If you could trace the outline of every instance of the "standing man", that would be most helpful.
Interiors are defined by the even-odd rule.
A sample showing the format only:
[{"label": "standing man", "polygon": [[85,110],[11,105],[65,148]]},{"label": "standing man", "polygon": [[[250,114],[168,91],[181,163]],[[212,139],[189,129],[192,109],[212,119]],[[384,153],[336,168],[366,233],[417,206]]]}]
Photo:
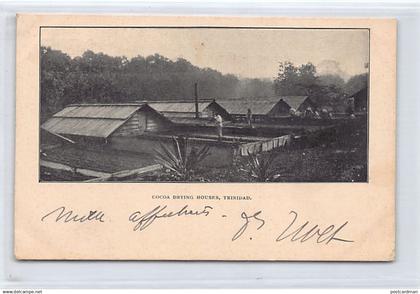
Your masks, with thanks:
[{"label": "standing man", "polygon": [[252,112],[250,108],[248,108],[247,113],[247,117],[246,115],[248,126],[252,128]]},{"label": "standing man", "polygon": [[222,131],[223,127],[223,120],[219,113],[218,115],[215,116],[216,123],[217,127],[218,140],[220,141],[223,135]]},{"label": "standing man", "polygon": [[354,114],[355,112],[355,101],[354,97],[350,97],[347,102],[348,102],[347,113],[350,116]]}]

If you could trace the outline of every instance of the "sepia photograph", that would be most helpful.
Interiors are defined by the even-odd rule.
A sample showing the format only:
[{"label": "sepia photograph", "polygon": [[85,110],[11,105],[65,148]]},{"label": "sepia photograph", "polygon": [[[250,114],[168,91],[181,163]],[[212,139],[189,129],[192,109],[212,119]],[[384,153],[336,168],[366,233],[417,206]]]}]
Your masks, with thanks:
[{"label": "sepia photograph", "polygon": [[391,261],[395,259],[395,210],[396,58],[397,22],[392,19],[245,17],[90,15],[23,15],[17,17],[16,82],[16,137],[14,194],[15,254],[17,260],[93,260],[278,261],[283,260],[318,261]]},{"label": "sepia photograph", "polygon": [[301,182],[368,182],[369,52],[369,29],[359,28],[217,27],[122,27],[44,26],[39,29],[39,85],[40,89],[39,182],[177,182],[196,183]]}]

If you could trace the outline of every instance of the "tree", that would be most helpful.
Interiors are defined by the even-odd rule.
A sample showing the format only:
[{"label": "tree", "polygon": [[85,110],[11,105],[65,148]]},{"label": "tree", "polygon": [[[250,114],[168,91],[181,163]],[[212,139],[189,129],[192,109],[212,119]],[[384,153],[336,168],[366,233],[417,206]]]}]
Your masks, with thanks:
[{"label": "tree", "polygon": [[139,55],[129,60],[123,56],[110,56],[102,53],[98,53],[88,50],[80,56],[72,58],[60,51],[45,47],[41,49],[41,109],[42,120],[44,120],[67,105],[73,103],[114,103],[131,102],[141,100],[193,100],[193,91],[194,83],[199,82],[200,99],[223,97],[234,97],[237,93],[239,80],[235,75],[223,74],[211,68],[200,68],[192,64],[188,60],[181,58],[173,61],[161,55],[157,54],[144,57]]},{"label": "tree", "polygon": [[40,52],[41,71],[40,75],[41,103],[41,121],[44,121],[48,116],[62,108],[65,94],[66,86],[67,88],[66,77],[70,69],[71,63],[71,58],[67,55],[58,50],[54,50],[49,47],[41,47]]},{"label": "tree", "polygon": [[296,86],[299,80],[298,68],[294,66],[294,64],[288,61],[284,62],[280,62],[278,74],[275,80],[274,86],[275,94],[282,96],[293,95],[297,95],[297,88]]},{"label": "tree", "polygon": [[268,79],[241,79],[238,83],[236,94],[237,97],[249,97],[256,98],[271,97],[275,95],[272,81]]},{"label": "tree", "polygon": [[324,86],[333,85],[343,90],[345,85],[345,81],[339,75],[335,74],[327,74],[323,75],[320,75],[318,78],[318,82],[319,84]]},{"label": "tree", "polygon": [[367,87],[368,83],[368,74],[366,73],[362,73],[364,74],[359,74],[351,77],[347,82],[344,88],[345,88],[345,92],[347,95],[351,95],[364,88]]},{"label": "tree", "polygon": [[297,96],[299,95],[310,96],[313,101],[320,107],[325,106],[334,106],[342,102],[341,100],[344,96],[343,90],[344,80],[338,76],[334,75],[326,75],[318,76],[317,74],[316,67],[311,63],[309,63],[297,66],[290,62],[282,62],[279,66],[279,72],[277,77],[274,82],[275,93],[280,96]]},{"label": "tree", "polygon": [[317,84],[316,67],[311,63],[304,64],[298,67],[292,63],[288,61],[279,63],[279,70],[278,75],[274,82],[274,89],[276,94],[280,96],[312,95],[313,89]]}]

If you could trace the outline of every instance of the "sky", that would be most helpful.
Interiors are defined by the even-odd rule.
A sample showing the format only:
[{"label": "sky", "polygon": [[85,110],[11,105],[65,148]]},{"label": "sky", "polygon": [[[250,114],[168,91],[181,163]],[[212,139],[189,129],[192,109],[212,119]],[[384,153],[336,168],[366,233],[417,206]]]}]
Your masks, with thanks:
[{"label": "sky", "polygon": [[72,57],[81,56],[85,50],[91,50],[97,53],[101,52],[113,56],[124,56],[131,58],[139,55],[146,56],[157,53],[173,60],[183,57],[196,66],[213,68],[225,74],[229,73],[244,78],[274,78],[277,74],[279,62],[284,61],[290,61],[297,65],[311,62],[318,67],[320,72],[329,73],[337,72],[346,78],[353,75],[366,72],[365,65],[369,60],[369,34],[367,30],[361,29],[248,29],[186,28],[182,29],[176,28],[43,28],[41,34],[41,45],[63,51]]}]

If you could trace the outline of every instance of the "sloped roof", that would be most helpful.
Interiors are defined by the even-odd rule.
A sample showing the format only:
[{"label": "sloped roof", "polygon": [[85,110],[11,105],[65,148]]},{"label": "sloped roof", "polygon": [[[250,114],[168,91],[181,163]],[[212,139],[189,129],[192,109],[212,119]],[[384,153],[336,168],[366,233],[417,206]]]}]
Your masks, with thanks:
[{"label": "sloped roof", "polygon": [[252,114],[259,115],[264,115],[268,113],[277,103],[277,101],[253,101],[238,99],[234,100],[217,100],[216,102],[222,106],[229,114],[247,114],[248,109],[251,109]]},{"label": "sloped roof", "polygon": [[[195,111],[195,103],[193,102],[148,102],[148,105],[154,109],[159,112],[175,112],[194,113]],[[198,111],[201,112],[212,103],[210,102],[199,102],[198,105]]]},{"label": "sloped roof", "polygon": [[272,110],[274,106],[282,100],[292,108],[298,109],[303,102],[309,97],[307,96],[278,96],[274,97],[267,97],[254,99],[250,98],[234,99],[217,99],[216,102],[226,109],[228,113],[233,114],[246,114],[249,108],[253,114],[260,115],[266,115]]},{"label": "sloped roof", "polygon": [[78,104],[76,105],[70,105],[54,115],[54,117],[61,117],[84,118],[97,118],[120,119],[126,119],[139,109],[143,105],[136,105],[128,104],[130,105],[122,104],[118,105],[118,104],[113,105],[107,104]]},{"label": "sloped roof", "polygon": [[76,105],[70,105],[59,112],[41,126],[41,128],[52,133],[67,135],[74,135],[106,138],[110,135],[129,119],[134,113],[146,105],[141,104],[80,104]]},{"label": "sloped roof", "polygon": [[279,101],[283,100],[285,102],[292,108],[293,108],[296,110],[304,103],[307,98],[308,100],[308,96],[282,96],[278,97]]},{"label": "sloped roof", "polygon": [[52,133],[56,133],[66,135],[73,135],[86,136],[106,138],[111,134],[119,127],[124,124],[126,120],[114,119],[105,119],[83,118],[69,118],[53,117],[41,126],[42,128]]}]

